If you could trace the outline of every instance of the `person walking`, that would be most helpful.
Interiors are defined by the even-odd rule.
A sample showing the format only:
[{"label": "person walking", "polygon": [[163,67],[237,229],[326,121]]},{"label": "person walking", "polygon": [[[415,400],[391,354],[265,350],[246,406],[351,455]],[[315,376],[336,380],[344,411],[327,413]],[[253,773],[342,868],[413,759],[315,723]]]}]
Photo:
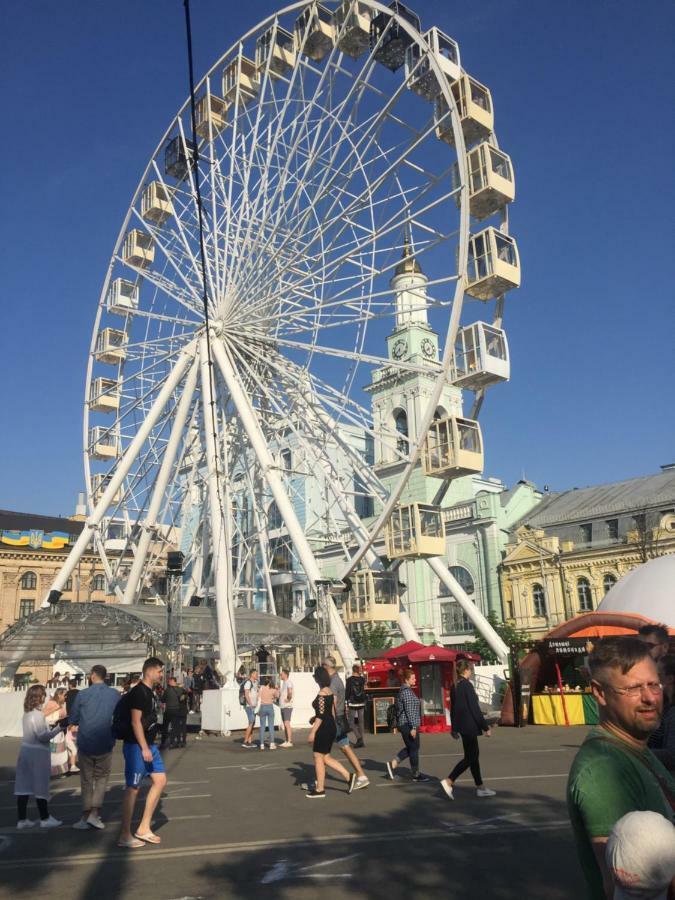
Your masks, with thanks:
[{"label": "person walking", "polygon": [[188,698],[189,710],[192,710],[194,705],[193,698],[193,672],[192,668],[188,668],[185,675],[183,679],[183,686],[188,693]]},{"label": "person walking", "polygon": [[402,684],[395,702],[397,726],[404,742],[404,746],[395,757],[386,763],[387,772],[390,779],[394,779],[396,769],[405,759],[409,760],[413,781],[420,783],[431,780],[419,771],[420,737],[419,730],[421,723],[421,702],[413,689],[416,683],[416,676],[414,670],[410,669],[405,671],[402,677]]},{"label": "person walking", "polygon": [[193,708],[195,713],[201,712],[201,707],[203,692],[205,687],[204,664],[199,664],[195,669],[192,677],[193,683]]},{"label": "person walking", "polygon": [[174,738],[169,745],[177,748],[186,746],[187,726],[187,720],[189,709],[189,696],[188,691],[180,686],[177,686],[178,698],[178,710],[174,722]]},{"label": "person walking", "polygon": [[273,684],[271,678],[266,677],[262,679],[259,695],[260,707],[259,715],[260,737],[260,750],[265,750],[264,734],[267,727],[269,736],[269,750],[276,750],[274,716],[275,712],[274,705],[279,696],[279,690]]},{"label": "person walking", "polygon": [[176,677],[170,676],[167,680],[167,685],[163,693],[164,710],[161,734],[160,751],[165,749],[169,746],[176,746],[177,721],[180,715],[180,702],[181,692],[178,687]]},{"label": "person walking", "polygon": [[280,694],[279,701],[283,727],[285,734],[285,740],[279,745],[283,748],[293,748],[291,719],[293,710],[293,684],[290,679],[290,673],[288,668],[282,668],[280,675]]},{"label": "person walking", "polygon": [[325,667],[317,667],[314,674],[314,679],[319,687],[319,692],[312,704],[315,713],[307,740],[312,744],[316,777],[315,785],[306,792],[306,797],[310,799],[325,798],[325,773],[327,767],[338,773],[348,784],[348,794],[356,788],[357,774],[350,774],[344,766],[330,755],[338,730],[336,719],[337,711],[336,699],[330,687],[331,677]]},{"label": "person walking", "polygon": [[480,708],[474,686],[470,680],[473,673],[473,664],[467,660],[459,660],[456,668],[458,679],[451,691],[451,717],[453,732],[461,737],[464,753],[463,758],[454,768],[447,778],[441,780],[441,785],[449,799],[454,800],[453,788],[457,779],[466,769],[470,769],[475,783],[477,796],[483,798],[494,797],[497,793],[484,785],[480,769],[478,737],[483,734],[487,737],[491,737],[492,732]]},{"label": "person walking", "polygon": [[[154,734],[157,724],[157,702],[154,688],[162,681],[163,662],[154,656],[144,662],[141,681],[126,695],[124,702],[129,714],[129,722],[124,742],[125,776],[126,788],[122,808],[122,826],[117,846],[132,849],[142,847],[145,843],[160,844],[162,839],[151,831],[152,817],[167,781],[163,760],[154,742]],[[145,776],[150,776],[152,783],[147,795],[142,820],[132,836],[131,823],[140,785]]]},{"label": "person walking", "polygon": [[253,669],[249,673],[249,677],[242,686],[244,701],[244,708],[246,713],[248,724],[245,733],[242,747],[249,749],[253,748],[252,737],[255,721],[256,709],[258,702],[259,683],[257,670]]},{"label": "person walking", "polygon": [[335,698],[337,734],[335,740],[343,754],[351,765],[357,776],[353,789],[358,790],[368,787],[370,782],[364,771],[358,758],[352,749],[349,738],[349,725],[345,713],[345,687],[337,671],[335,657],[329,656],[324,659],[323,665],[330,677],[330,689]]},{"label": "person walking", "polygon": [[[54,732],[49,746],[51,757],[51,777],[65,777],[69,770],[69,755],[66,743],[65,731],[61,727]],[[55,690],[51,698],[45,704],[43,710],[47,725],[54,726],[67,716],[65,702],[66,688],[60,687]]]},{"label": "person walking", "polygon": [[23,830],[32,827],[38,823],[27,818],[27,809],[29,797],[34,795],[40,818],[40,827],[47,829],[60,826],[62,822],[49,814],[50,776],[50,743],[62,729],[61,720],[66,718],[65,705],[59,708],[55,725],[49,726],[42,710],[46,699],[46,689],[41,685],[33,685],[27,690],[24,702],[24,713],[22,723],[23,737],[16,768],[14,792],[17,799],[17,830]]},{"label": "person walking", "polygon": [[110,774],[115,740],[112,729],[113,714],[121,698],[120,693],[106,684],[107,670],[103,665],[94,665],[89,676],[90,687],[78,692],[70,711],[69,724],[77,733],[82,803],[83,809],[81,819],[72,826],[77,830],[87,830],[91,827],[102,830],[105,826],[101,818],[101,811]]},{"label": "person walking", "polygon": [[[68,752],[69,762],[69,771],[71,775],[79,772],[78,763],[78,746],[76,736],[76,732],[69,727],[65,732],[66,748]],[[78,677],[73,677],[68,680],[68,689],[65,696],[65,703],[66,711],[69,717],[74,702],[80,692]]]},{"label": "person walking", "polygon": [[606,637],[596,642],[588,660],[593,695],[598,703],[599,726],[590,731],[572,763],[567,788],[567,804],[580,862],[591,897],[595,900],[611,897],[615,886],[612,874],[607,865],[606,852],[609,835],[620,819],[630,812],[647,811],[660,814],[672,823],[675,816],[675,779],[647,747],[648,737],[658,727],[663,705],[662,687],[655,662],[646,643],[633,636]]},{"label": "person walking", "polygon": [[365,687],[367,678],[363,677],[360,664],[354,664],[352,668],[352,675],[346,680],[345,689],[345,700],[349,725],[356,738],[355,748],[364,748],[365,744],[363,739],[364,733],[364,721],[366,701]]}]

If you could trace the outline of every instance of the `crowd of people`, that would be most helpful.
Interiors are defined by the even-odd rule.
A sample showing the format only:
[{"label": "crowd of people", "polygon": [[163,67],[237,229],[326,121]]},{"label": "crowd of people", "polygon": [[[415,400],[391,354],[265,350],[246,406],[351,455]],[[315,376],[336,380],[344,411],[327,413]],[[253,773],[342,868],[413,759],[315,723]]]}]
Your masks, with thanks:
[{"label": "crowd of people", "polygon": [[[669,633],[663,626],[650,625],[636,635],[598,639],[587,661],[592,692],[598,704],[599,724],[588,733],[572,764],[567,789],[569,814],[582,868],[593,899],[610,900],[626,896],[662,899],[675,895],[675,660],[669,653]],[[43,685],[32,685],[25,695],[22,743],[16,767],[17,829],[54,828],[62,824],[49,811],[50,779],[79,771],[82,789],[82,811],[74,829],[103,829],[102,810],[116,739],[123,742],[125,789],[118,846],[132,849],[162,841],[152,829],[152,818],[167,781],[161,750],[185,746],[187,717],[195,691],[195,672],[170,673],[163,688],[163,661],[153,657],[145,661],[140,678],[128,684],[123,694],[108,686],[105,667],[93,666],[87,689],[79,689],[74,681],[57,687],[49,699]],[[307,740],[312,750],[315,780],[304,786],[307,799],[324,799],[327,769],[343,780],[349,794],[371,784],[354,749],[364,746],[365,677],[357,663],[344,683],[331,655],[313,672],[317,688]],[[241,747],[273,750],[293,747],[292,715],[296,696],[288,668],[259,677],[257,669],[239,673],[239,698],[248,720]],[[456,780],[470,769],[478,798],[490,798],[497,794],[483,782],[479,757],[479,736],[492,736],[471,681],[473,663],[459,660],[451,696],[453,737],[462,741],[463,758],[440,784],[448,799],[453,800]],[[420,770],[421,701],[415,689],[415,672],[411,669],[402,673],[402,684],[391,710],[391,725],[399,731],[404,746],[386,765],[388,777],[394,780],[398,767],[407,760],[415,783],[432,780]],[[131,828],[139,789],[146,776],[151,781],[138,827]],[[28,819],[29,798],[34,797],[40,820]],[[282,741],[276,741],[275,708],[280,710]],[[159,726],[160,699],[164,706],[163,723]],[[258,718],[258,743],[252,742]],[[207,678],[206,667],[198,674]]]}]

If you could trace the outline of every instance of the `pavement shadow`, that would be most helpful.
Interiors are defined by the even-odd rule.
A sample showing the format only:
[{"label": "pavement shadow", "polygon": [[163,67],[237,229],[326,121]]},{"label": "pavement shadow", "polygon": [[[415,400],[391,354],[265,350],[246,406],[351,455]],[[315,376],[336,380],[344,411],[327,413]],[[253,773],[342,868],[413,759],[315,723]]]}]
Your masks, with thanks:
[{"label": "pavement shadow", "polygon": [[[224,859],[207,863],[197,874],[209,884],[209,895],[253,900],[266,893],[278,898],[316,897],[345,898],[366,897],[370,900],[391,900],[439,895],[487,897],[491,900],[520,900],[524,897],[545,897],[549,900],[566,900],[584,891],[564,802],[545,795],[501,791],[496,798],[481,801],[469,790],[454,803],[448,802],[437,781],[426,785],[405,787],[406,802],[393,813],[345,812],[337,797],[308,802],[306,825],[302,833],[295,834],[293,843],[226,855]],[[339,817],[341,837],[321,836],[321,820],[329,803],[334,805],[331,828]]]}]

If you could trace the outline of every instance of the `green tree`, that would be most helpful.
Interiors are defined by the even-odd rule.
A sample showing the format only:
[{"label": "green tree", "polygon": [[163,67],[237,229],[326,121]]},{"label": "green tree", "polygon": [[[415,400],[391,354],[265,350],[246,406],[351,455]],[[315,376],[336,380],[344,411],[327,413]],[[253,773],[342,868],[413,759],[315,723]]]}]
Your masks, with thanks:
[{"label": "green tree", "polygon": [[[519,650],[526,650],[534,643],[527,633],[508,623],[498,621],[494,613],[490,613],[487,617],[488,621],[509,648],[515,647]],[[470,648],[472,652],[478,653],[481,657],[483,663],[490,664],[496,664],[500,661],[485,639],[478,631],[474,629],[474,635],[475,639]]]},{"label": "green tree", "polygon": [[354,634],[354,640],[355,646],[358,652],[365,656],[376,653],[379,651],[389,649],[392,643],[389,634],[389,630],[385,624],[363,623]]}]

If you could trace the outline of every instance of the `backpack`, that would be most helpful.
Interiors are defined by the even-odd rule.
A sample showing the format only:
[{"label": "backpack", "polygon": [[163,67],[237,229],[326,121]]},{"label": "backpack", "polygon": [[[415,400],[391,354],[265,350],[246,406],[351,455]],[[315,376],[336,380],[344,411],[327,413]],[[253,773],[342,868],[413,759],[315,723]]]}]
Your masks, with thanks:
[{"label": "backpack", "polygon": [[245,707],[247,706],[245,692],[246,694],[246,685],[249,684],[249,680],[244,680],[241,684],[239,688],[239,702],[240,706]]},{"label": "backpack", "polygon": [[398,715],[396,702],[389,704],[386,713],[386,718],[387,726],[390,731],[394,731],[398,726]]},{"label": "backpack", "polygon": [[121,697],[114,710],[112,720],[112,732],[114,737],[118,740],[125,740],[129,739],[133,736],[131,722],[131,712],[128,699],[130,695],[127,693]]}]

